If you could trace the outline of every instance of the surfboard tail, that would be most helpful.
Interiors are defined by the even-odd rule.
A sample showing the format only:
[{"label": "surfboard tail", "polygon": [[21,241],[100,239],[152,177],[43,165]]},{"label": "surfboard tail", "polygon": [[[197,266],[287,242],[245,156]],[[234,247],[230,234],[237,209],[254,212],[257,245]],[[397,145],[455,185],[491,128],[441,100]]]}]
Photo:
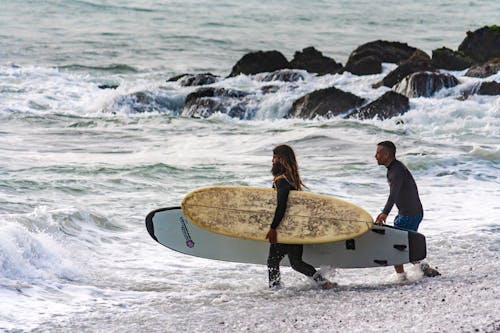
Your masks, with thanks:
[{"label": "surfboard tail", "polygon": [[414,262],[425,259],[426,257],[426,240],[424,235],[417,232],[408,232],[408,240],[410,249],[410,262]]}]

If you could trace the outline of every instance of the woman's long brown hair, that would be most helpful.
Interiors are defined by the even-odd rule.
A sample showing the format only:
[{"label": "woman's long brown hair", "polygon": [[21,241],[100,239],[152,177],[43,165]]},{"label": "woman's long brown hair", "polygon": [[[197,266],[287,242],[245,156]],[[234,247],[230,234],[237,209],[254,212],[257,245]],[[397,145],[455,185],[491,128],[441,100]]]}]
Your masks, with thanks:
[{"label": "woman's long brown hair", "polygon": [[277,145],[273,150],[273,155],[279,158],[280,161],[285,170],[284,174],[283,174],[287,181],[292,185],[298,190],[300,191],[304,185],[300,177],[298,166],[295,155],[294,150],[290,146],[286,145]]}]

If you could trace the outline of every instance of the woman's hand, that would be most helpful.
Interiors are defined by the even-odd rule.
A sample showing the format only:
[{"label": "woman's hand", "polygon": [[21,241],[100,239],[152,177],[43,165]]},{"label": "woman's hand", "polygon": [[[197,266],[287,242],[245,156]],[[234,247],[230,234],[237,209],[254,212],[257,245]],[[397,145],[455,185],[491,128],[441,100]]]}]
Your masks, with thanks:
[{"label": "woman's hand", "polygon": [[266,236],[266,240],[267,238],[271,244],[273,244],[277,243],[277,233],[276,229],[272,229],[272,227],[268,232]]}]

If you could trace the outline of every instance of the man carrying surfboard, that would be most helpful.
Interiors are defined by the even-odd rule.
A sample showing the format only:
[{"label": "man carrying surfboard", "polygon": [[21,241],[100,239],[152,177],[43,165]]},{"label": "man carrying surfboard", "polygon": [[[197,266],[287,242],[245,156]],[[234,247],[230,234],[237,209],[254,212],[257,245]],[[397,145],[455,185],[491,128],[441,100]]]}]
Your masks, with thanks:
[{"label": "man carrying surfboard", "polygon": [[284,256],[288,255],[291,267],[295,270],[311,278],[323,289],[330,289],[338,285],[326,279],[312,266],[302,260],[303,249],[303,245],[299,244],[286,244],[278,243],[278,234],[277,229],[286,211],[289,192],[292,190],[300,191],[304,185],[299,174],[297,161],[293,149],[287,145],[279,145],[273,149],[272,167],[271,172],[274,177],[273,182],[273,186],[276,190],[277,196],[277,205],[272,223],[266,237],[270,243],[269,253],[267,261],[270,288],[278,288],[281,286],[280,271],[280,263]]},{"label": "man carrying surfboard", "polygon": [[[394,221],[394,226],[408,230],[417,231],[419,225],[423,218],[423,208],[420,200],[416,183],[411,173],[403,163],[396,159],[396,147],[392,141],[384,141],[377,144],[375,157],[379,165],[384,165],[387,169],[387,178],[390,188],[390,194],[382,211],[376,218],[375,223],[380,225],[386,223],[386,220],[394,204],[398,207],[398,214]],[[425,276],[432,277],[441,275],[438,271],[432,268],[427,264],[415,263],[419,265]],[[399,280],[403,281],[407,279],[403,265],[395,265],[395,270]]]}]

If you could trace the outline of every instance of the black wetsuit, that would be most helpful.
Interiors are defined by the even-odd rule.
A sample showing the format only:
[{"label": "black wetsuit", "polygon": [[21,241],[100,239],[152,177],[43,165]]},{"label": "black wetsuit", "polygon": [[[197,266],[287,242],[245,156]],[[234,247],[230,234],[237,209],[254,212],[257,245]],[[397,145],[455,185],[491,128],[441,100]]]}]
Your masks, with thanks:
[{"label": "black wetsuit", "polygon": [[[272,287],[280,284],[280,270],[279,266],[281,261],[287,254],[292,268],[297,271],[311,277],[316,273],[316,269],[302,260],[303,249],[303,245],[299,244],[287,244],[277,243],[270,245],[269,253],[267,262],[269,275],[269,285]],[[271,228],[276,229],[279,225],[285,213],[287,206],[288,195],[291,190],[297,190],[284,178],[280,178],[275,181],[274,186],[277,192],[277,205]],[[318,275],[318,279],[322,279],[322,277]]]},{"label": "black wetsuit", "polygon": [[403,163],[396,159],[391,162],[387,168],[387,178],[390,188],[390,195],[382,212],[387,215],[389,214],[394,204],[398,207],[398,215],[410,216],[422,213],[423,211],[422,205],[420,200],[416,183],[412,175]]}]

